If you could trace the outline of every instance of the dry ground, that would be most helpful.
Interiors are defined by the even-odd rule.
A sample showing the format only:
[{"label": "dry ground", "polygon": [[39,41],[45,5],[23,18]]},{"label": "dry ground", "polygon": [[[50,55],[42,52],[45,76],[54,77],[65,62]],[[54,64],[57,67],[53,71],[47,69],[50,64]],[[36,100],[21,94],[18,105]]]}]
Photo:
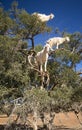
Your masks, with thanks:
[{"label": "dry ground", "polygon": [[[54,119],[54,123],[56,127],[54,127],[54,130],[82,130],[82,113],[79,113],[78,115],[78,119],[74,112],[68,112],[66,113],[60,113],[56,114]],[[4,130],[3,126],[6,125],[9,120],[9,118],[5,115],[0,115],[0,130]],[[16,116],[14,115],[12,115],[11,119],[14,120],[16,119]],[[39,119],[39,123],[42,123],[40,121]]]}]

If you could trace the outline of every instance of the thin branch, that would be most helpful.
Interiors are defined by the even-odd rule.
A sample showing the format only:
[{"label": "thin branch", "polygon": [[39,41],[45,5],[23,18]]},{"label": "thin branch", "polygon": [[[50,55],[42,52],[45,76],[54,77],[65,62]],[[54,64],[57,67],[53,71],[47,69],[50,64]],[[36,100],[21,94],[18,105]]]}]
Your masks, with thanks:
[{"label": "thin branch", "polygon": [[82,72],[77,72],[77,76],[78,75],[82,74]]},{"label": "thin branch", "polygon": [[77,75],[78,75],[82,74],[82,67],[78,72],[77,70]]}]

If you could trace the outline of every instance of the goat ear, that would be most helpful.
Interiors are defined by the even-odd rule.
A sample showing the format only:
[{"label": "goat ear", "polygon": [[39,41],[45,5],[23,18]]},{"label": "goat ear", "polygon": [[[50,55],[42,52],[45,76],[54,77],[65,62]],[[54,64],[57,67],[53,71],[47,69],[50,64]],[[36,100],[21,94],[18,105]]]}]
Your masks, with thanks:
[{"label": "goat ear", "polygon": [[52,19],[52,14],[50,14],[50,19]]},{"label": "goat ear", "polygon": [[47,49],[46,45],[44,48],[45,49]]}]

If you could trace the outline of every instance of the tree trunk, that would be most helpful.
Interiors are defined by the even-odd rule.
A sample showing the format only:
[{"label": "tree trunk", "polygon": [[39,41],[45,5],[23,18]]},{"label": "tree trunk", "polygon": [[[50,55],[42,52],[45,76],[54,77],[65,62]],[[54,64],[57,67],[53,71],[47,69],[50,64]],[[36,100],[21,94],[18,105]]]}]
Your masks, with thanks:
[{"label": "tree trunk", "polygon": [[32,36],[31,40],[32,42],[32,49],[34,49],[34,40]]},{"label": "tree trunk", "polygon": [[37,114],[37,110],[34,111],[34,115],[33,122],[34,130],[38,130],[37,121],[38,119]]}]

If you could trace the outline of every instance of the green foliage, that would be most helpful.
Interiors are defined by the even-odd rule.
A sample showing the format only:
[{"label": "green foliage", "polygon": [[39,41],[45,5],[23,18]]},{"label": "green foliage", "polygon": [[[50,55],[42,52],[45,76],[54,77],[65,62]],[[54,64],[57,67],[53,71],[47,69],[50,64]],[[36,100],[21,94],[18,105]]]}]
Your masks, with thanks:
[{"label": "green foliage", "polygon": [[44,110],[44,107],[46,112],[48,109],[48,108],[51,109],[48,107],[51,101],[50,97],[48,96],[48,92],[47,91],[43,89],[43,90],[38,89],[40,88],[34,88],[34,89],[27,91],[25,91],[24,96],[27,102],[27,106],[29,106],[29,108],[33,110],[37,108],[38,111],[40,111]]},{"label": "green foliage", "polygon": [[73,94],[72,95],[72,99],[74,103],[74,101],[78,102],[82,102],[82,81],[80,84],[78,81],[78,85],[76,89],[75,87]]},{"label": "green foliage", "polygon": [[[25,86],[26,88],[28,85],[29,79],[27,66],[25,71],[25,68],[23,68],[23,65],[25,61],[25,57],[23,57],[23,55],[19,52],[16,51],[17,41],[17,39],[15,38],[4,36],[0,36],[0,49],[1,47],[0,52],[0,78],[1,76],[0,80],[0,84],[1,84],[0,88],[2,88],[1,90],[1,92],[3,88],[3,91],[2,93],[5,92],[7,93],[3,94],[3,97],[7,98],[7,97],[11,96],[12,99],[13,95],[16,99],[17,96],[21,96],[22,94],[22,92]],[[7,91],[8,92],[4,91],[4,90],[6,87]],[[11,90],[15,89],[14,90],[14,91]],[[15,90],[15,95],[14,93]],[[8,91],[9,90],[11,91]],[[8,96],[5,96],[6,95]]]},{"label": "green foliage", "polygon": [[35,47],[35,51],[38,52],[42,50],[43,48],[41,44],[39,44]]},{"label": "green foliage", "polygon": [[11,28],[12,24],[13,23],[11,18],[9,17],[8,13],[3,10],[3,8],[0,8],[0,35],[4,35],[8,30],[9,29]]},{"label": "green foliage", "polygon": [[[9,91],[7,91],[8,93],[3,94],[3,97],[7,97],[5,95],[13,97],[13,95],[19,96],[19,93],[20,91],[20,95],[22,95],[22,93],[25,88],[29,88],[29,80],[31,80],[31,83],[33,79],[36,79],[37,75],[33,74],[34,72],[29,71],[29,70],[28,66],[26,62],[27,62],[27,57],[17,50],[25,49],[24,48],[26,49],[26,43],[22,41],[22,43],[19,43],[20,39],[29,39],[29,37],[33,39],[33,38],[35,35],[51,30],[47,27],[46,23],[42,23],[41,21],[36,22],[37,19],[38,18],[29,14],[24,10],[20,10],[16,7],[18,6],[17,2],[13,2],[12,5],[12,9],[10,12],[11,15],[12,13],[12,19],[10,18],[8,13],[1,8],[0,9],[0,23],[1,21],[0,28],[0,64],[0,82],[1,86],[0,87],[3,86],[1,90],[1,91],[8,88],[9,89],[13,92],[12,90],[14,88],[16,91],[16,93],[15,95],[14,93],[11,95]],[[16,90],[18,88],[19,91]],[[5,34],[7,35],[4,35]]]},{"label": "green foliage", "polygon": [[[50,92],[50,97],[53,98],[53,104],[51,105],[54,105],[53,109],[56,110],[57,109],[59,111],[65,111],[63,110],[68,111],[71,106],[72,100],[71,99],[73,92],[73,88],[71,87],[67,87],[64,83],[64,85],[61,86],[63,87],[56,87],[53,89],[55,90]],[[69,107],[68,108],[68,106],[69,106]]]},{"label": "green foliage", "polygon": [[[47,89],[40,90],[39,86],[41,81],[39,75],[35,70],[31,69],[28,63],[27,59],[27,55],[28,51],[24,52],[24,49],[27,49],[27,42],[26,40],[30,39],[32,43],[33,46],[34,42],[34,37],[42,33],[49,32],[51,31],[51,28],[47,26],[46,22],[41,22],[37,17],[37,16],[30,15],[27,11],[23,10],[20,10],[17,8],[18,4],[13,2],[12,7],[12,17],[10,17],[8,13],[1,8],[0,9],[0,99],[6,99],[10,98],[12,99],[16,98],[20,96],[23,96],[25,102],[22,106],[23,109],[23,107],[28,111],[34,111],[36,107],[38,112],[45,111],[51,111],[52,109],[56,111],[65,110],[70,107],[70,104],[75,101],[82,101],[82,95],[81,97],[82,87],[82,82],[81,78],[77,73],[75,69],[77,63],[79,63],[82,59],[82,47],[81,49],[82,41],[82,34],[78,32],[71,34],[70,34],[63,32],[62,36],[63,35],[68,35],[70,38],[70,42],[68,43],[63,44],[63,48],[62,50],[60,45],[60,49],[56,50],[54,54],[51,55],[50,59],[51,59],[48,63],[48,70],[50,79],[50,83],[53,87],[51,88],[54,88],[47,91]],[[36,53],[37,52],[42,50],[42,46],[38,44],[35,48]],[[36,85],[35,81],[39,84],[37,88],[32,88],[36,86]],[[35,83],[35,84],[32,85],[32,83]],[[58,31],[57,29],[56,32]]]},{"label": "green foliage", "polygon": [[38,20],[37,16],[34,16],[29,14],[24,10],[23,9],[19,15],[19,19],[22,26],[22,29],[21,30],[24,35],[28,38],[31,37],[29,38],[36,36],[38,34],[46,32],[50,32],[51,29],[45,25],[47,24],[45,23],[44,23]]},{"label": "green foliage", "polygon": [[[38,88],[34,88],[30,90],[25,90],[24,93],[23,101],[24,101],[22,105],[21,106],[17,108],[16,112],[19,114],[22,121],[23,122],[25,122],[27,118],[28,115],[30,114],[34,115],[33,116],[34,119],[35,117],[36,116],[36,121],[38,116],[39,117],[41,113],[48,112],[50,112],[51,99],[48,95],[48,92],[44,89],[45,90],[41,90]],[[32,121],[31,125],[33,123]],[[36,115],[35,114],[36,112]]]}]

